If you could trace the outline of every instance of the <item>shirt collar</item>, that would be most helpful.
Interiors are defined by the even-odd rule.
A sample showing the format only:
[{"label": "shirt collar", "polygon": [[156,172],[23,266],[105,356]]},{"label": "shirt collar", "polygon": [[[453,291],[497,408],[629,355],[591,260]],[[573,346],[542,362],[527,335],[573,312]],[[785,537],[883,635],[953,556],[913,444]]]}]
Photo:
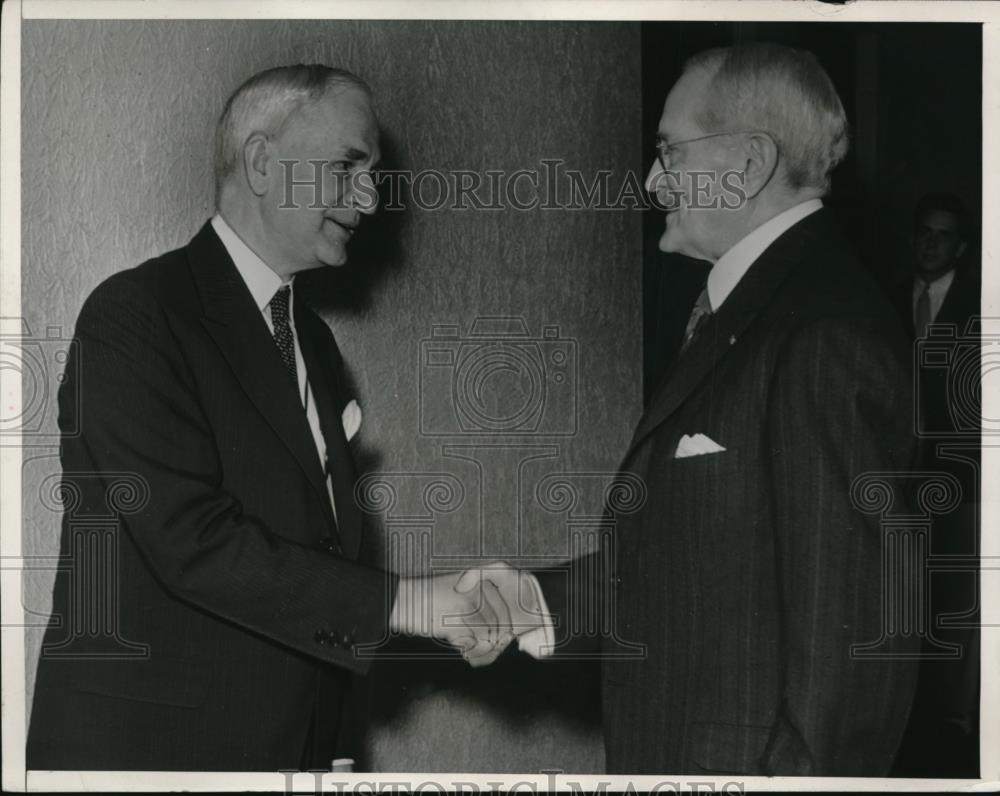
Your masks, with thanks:
[{"label": "shirt collar", "polygon": [[822,208],[822,202],[818,199],[809,199],[784,211],[755,229],[728,250],[714,265],[708,276],[707,291],[713,312],[717,311],[750,267],[771,244],[786,231],[803,218]]},{"label": "shirt collar", "polygon": [[211,220],[212,225],[234,263],[243,280],[250,292],[258,309],[263,312],[270,302],[277,290],[284,284],[291,284],[293,279],[285,282],[248,246],[229,225],[220,214],[216,214]]},{"label": "shirt collar", "polygon": [[955,277],[955,268],[948,271],[927,283],[919,275],[914,278],[914,296],[922,292],[926,284],[929,292],[933,294],[946,293],[950,287]]}]

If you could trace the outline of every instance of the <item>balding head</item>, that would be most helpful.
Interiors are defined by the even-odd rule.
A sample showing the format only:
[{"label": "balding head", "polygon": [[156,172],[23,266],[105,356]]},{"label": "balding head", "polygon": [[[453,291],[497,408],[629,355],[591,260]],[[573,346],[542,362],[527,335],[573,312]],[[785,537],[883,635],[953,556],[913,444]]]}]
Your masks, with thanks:
[{"label": "balding head", "polygon": [[299,65],[272,68],[254,75],[237,88],[228,99],[216,125],[215,146],[216,204],[220,201],[223,186],[228,178],[235,173],[242,159],[244,145],[251,134],[259,132],[272,137],[277,136],[288,119],[305,104],[319,100],[330,93],[342,88],[356,88],[370,97],[370,89],[362,79],[347,71],[323,65]]},{"label": "balding head", "polygon": [[378,127],[368,87],[355,75],[326,66],[299,66],[271,69],[249,79],[230,97],[219,121],[216,140],[217,210],[246,244],[280,276],[286,277],[303,270],[346,263],[348,244],[363,217],[376,211],[378,197],[371,170],[379,160]]}]

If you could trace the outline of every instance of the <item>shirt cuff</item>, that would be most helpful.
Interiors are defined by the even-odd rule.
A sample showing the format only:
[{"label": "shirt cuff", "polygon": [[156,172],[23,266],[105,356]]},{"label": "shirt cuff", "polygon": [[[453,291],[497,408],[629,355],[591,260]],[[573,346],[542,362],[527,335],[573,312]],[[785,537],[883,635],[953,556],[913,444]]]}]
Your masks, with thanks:
[{"label": "shirt cuff", "polygon": [[519,650],[537,659],[554,655],[555,639],[554,627],[543,592],[535,576],[527,572],[521,572],[522,584],[527,584],[525,588],[530,589],[535,597],[534,603],[538,612],[539,625],[519,635],[517,641]]}]

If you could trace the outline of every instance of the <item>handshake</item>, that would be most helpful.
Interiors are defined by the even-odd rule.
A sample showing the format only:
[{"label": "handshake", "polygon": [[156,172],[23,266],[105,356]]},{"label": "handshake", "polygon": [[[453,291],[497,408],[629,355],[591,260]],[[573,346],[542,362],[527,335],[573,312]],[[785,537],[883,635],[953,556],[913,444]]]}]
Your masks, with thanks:
[{"label": "handshake", "polygon": [[516,637],[522,649],[537,657],[550,654],[553,643],[553,633],[542,593],[533,575],[513,568],[504,562],[495,562],[484,566],[422,578],[400,578],[396,599],[389,622],[391,632],[439,639],[456,648],[473,667],[485,666],[496,660]]}]

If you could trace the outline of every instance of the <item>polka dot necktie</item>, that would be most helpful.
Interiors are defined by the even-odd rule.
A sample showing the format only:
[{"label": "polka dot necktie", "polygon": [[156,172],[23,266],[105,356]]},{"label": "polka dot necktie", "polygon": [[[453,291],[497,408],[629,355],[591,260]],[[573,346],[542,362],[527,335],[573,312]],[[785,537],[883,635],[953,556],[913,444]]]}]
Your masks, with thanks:
[{"label": "polka dot necktie", "polygon": [[288,284],[279,288],[270,302],[273,336],[283,362],[296,384],[298,383],[294,345],[294,340],[289,320],[289,306],[291,289]]}]

